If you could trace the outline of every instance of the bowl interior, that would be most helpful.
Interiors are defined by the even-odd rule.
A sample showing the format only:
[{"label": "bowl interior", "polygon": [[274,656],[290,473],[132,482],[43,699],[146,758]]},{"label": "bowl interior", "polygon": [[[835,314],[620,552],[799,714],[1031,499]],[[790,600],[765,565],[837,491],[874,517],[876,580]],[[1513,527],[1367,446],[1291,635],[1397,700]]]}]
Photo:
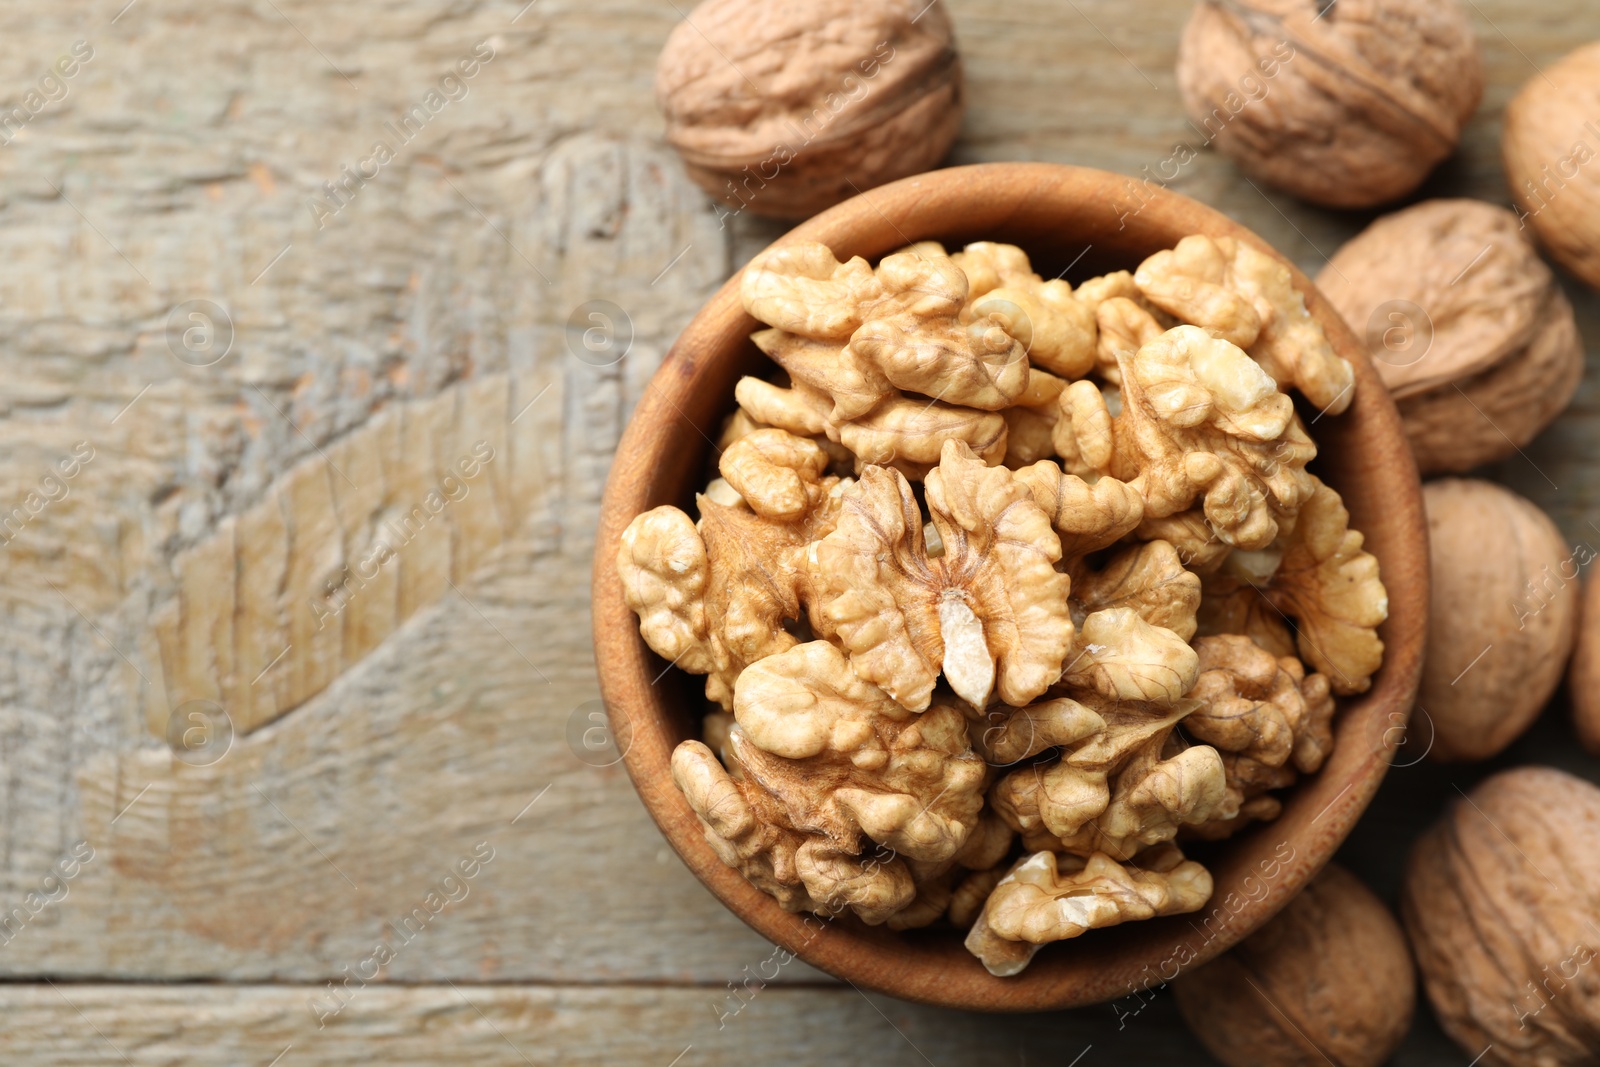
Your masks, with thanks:
[{"label": "bowl interior", "polygon": [[[1301,407],[1320,449],[1313,470],[1342,494],[1353,523],[1378,559],[1389,596],[1385,660],[1368,693],[1341,702],[1334,752],[1322,770],[1289,790],[1282,815],[1213,848],[1192,850],[1212,871],[1216,888],[1210,903],[1197,913],[1097,930],[1043,951],[1015,978],[994,978],[964,949],[957,931],[894,931],[788,913],[714,856],[694,814],[670,780],[669,756],[679,741],[696,736],[705,705],[700,679],[670,670],[644,645],[613,570],[618,538],[629,521],[645,509],[670,502],[691,511],[722,421],[734,408],[733,387],[741,375],[769,366],[747,337],[759,324],[740,307],[736,274],[683,331],[647,389],[617,452],[602,511],[594,574],[594,622],[601,687],[634,784],[662,831],[695,873],[725,904],[769,940],[839,978],[908,999],[978,1010],[1046,1010],[1103,1001],[1155,986],[1225,950],[1271,917],[1330,858],[1376,790],[1406,722],[1419,675],[1426,617],[1427,547],[1418,478],[1394,408],[1357,339],[1293,265],[1293,278],[1337,351],[1356,366],[1354,402],[1344,415],[1322,417]],[[875,258],[919,239],[938,239],[955,248],[975,239],[1015,243],[1029,253],[1039,274],[1077,281],[1109,270],[1126,269],[1191,233],[1234,237],[1273,251],[1255,235],[1214,210],[1176,194],[1107,172],[1045,164],[988,164],[937,171],[883,186],[830,209],[788,233],[779,243],[820,240],[840,256]]]}]

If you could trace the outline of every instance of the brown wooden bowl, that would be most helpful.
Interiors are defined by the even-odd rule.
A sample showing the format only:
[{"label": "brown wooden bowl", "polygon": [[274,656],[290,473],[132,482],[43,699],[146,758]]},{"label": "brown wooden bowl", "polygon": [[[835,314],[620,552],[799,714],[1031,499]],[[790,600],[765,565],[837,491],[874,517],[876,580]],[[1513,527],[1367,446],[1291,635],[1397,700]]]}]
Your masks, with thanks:
[{"label": "brown wooden bowl", "polygon": [[[1312,426],[1321,452],[1314,469],[1343,495],[1353,523],[1378,559],[1389,596],[1385,660],[1368,693],[1342,702],[1333,754],[1321,771],[1288,790],[1282,815],[1202,854],[1217,887],[1207,907],[1194,914],[1126,924],[1046,947],[1020,976],[992,977],[952,931],[894,931],[788,913],[715,856],[691,808],[671,781],[669,759],[676,744],[697,735],[705,704],[698,679],[673,671],[642,642],[634,614],[625,605],[614,563],[621,532],[637,514],[663,503],[691,509],[722,419],[733,410],[735,381],[767,363],[747,337],[760,324],[742,310],[736,274],[688,324],[647,388],[618,447],[600,516],[593,583],[594,632],[602,692],[632,780],[655,821],[691,869],[732,911],[769,940],[839,978],[903,998],[964,1009],[1006,1011],[1059,1009],[1112,999],[1159,984],[1227,949],[1276,914],[1329,859],[1374,795],[1403,732],[1418,682],[1426,626],[1428,554],[1419,480],[1393,404],[1355,336],[1301,272],[1292,275],[1334,347],[1355,366],[1357,387],[1351,409]],[[950,168],[885,185],[840,204],[797,227],[777,242],[823,241],[840,257],[877,257],[919,239],[936,239],[955,246],[981,239],[1015,243],[1030,253],[1041,274],[1067,269],[1074,280],[1127,267],[1193,233],[1235,237],[1272,252],[1259,237],[1208,206],[1117,174],[1051,164],[1003,163]]]}]

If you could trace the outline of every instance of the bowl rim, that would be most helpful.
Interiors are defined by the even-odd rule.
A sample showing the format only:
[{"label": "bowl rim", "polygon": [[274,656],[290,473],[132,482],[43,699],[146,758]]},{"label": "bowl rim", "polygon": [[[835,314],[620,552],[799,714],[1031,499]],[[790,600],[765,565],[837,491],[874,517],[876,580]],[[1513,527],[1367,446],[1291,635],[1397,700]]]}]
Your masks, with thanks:
[{"label": "bowl rim", "polygon": [[[909,1000],[968,1010],[1007,1011],[1055,1010],[1111,1000],[1144,990],[1118,1018],[1137,1012],[1148,992],[1229,948],[1275,915],[1331,857],[1371,800],[1400,744],[1421,673],[1428,600],[1428,548],[1419,477],[1397,411],[1360,342],[1302,272],[1259,237],[1221,212],[1148,181],[1090,168],[1041,163],[986,163],[933,171],[868,190],[802,223],[772,244],[820,240],[840,254],[875,258],[916,240],[998,232],[1035,212],[1063,214],[1083,224],[1074,241],[1120,240],[1154,251],[1191,232],[1248,241],[1283,263],[1334,347],[1356,370],[1352,407],[1317,436],[1355,439],[1351,447],[1318,456],[1324,479],[1339,489],[1379,566],[1389,597],[1384,660],[1367,693],[1340,701],[1335,747],[1323,769],[1288,789],[1280,817],[1242,832],[1222,845],[1210,868],[1217,889],[1201,912],[1092,931],[1066,946],[1046,947],[1019,976],[996,979],[963,949],[958,933],[897,932],[788,912],[720,860],[706,841],[697,817],[671,781],[670,755],[682,735],[671,723],[682,702],[657,683],[666,662],[645,646],[614,569],[621,532],[637,513],[682,498],[663,484],[696,476],[718,424],[697,422],[690,414],[715,402],[718,420],[732,408],[731,367],[746,359],[744,338],[760,325],[743,311],[738,294],[741,266],[685,327],[644,390],[619,444],[604,494],[596,537],[592,593],[593,625],[601,692],[631,780],[655,823],[691,870],[729,909],[776,946],[849,983]],[[729,379],[718,403],[704,395],[718,377]],[[685,421],[705,442],[687,436]],[[675,432],[692,447],[675,447]]]}]

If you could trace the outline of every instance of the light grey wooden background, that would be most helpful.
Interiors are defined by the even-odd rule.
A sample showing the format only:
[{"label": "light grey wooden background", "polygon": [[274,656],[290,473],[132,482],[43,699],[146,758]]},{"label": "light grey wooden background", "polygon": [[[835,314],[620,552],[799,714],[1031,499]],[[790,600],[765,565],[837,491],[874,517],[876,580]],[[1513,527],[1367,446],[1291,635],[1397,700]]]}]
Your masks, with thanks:
[{"label": "light grey wooden background", "polygon": [[[0,512],[38,504],[0,549],[0,911],[59,897],[0,935],[0,1061],[10,1064],[483,1064],[1202,1063],[1165,993],[1122,1031],[1109,1010],[995,1019],[869,997],[795,962],[735,1015],[729,993],[771,950],[700,887],[658,837],[622,774],[577,741],[598,698],[585,601],[592,526],[610,455],[632,403],[677,332],[716,285],[782,228],[743,218],[726,231],[662,144],[650,89],[655,53],[688,4],[682,0],[208,0],[17,1],[0,8],[0,105],[16,107],[78,40],[94,54],[0,151]],[[1171,72],[1187,0],[940,0],[951,4],[972,100],[952,161],[1049,160],[1137,172],[1198,137],[1183,119]],[[1461,150],[1424,192],[1505,199],[1496,145],[1501,110],[1515,88],[1575,43],[1600,35],[1600,10],[1587,0],[1472,0],[1491,86]],[[1550,508],[1571,538],[1595,544],[1596,390],[1591,378],[1561,423],[1494,475]],[[1225,161],[1204,153],[1173,186],[1236,215],[1312,272],[1365,219],[1310,209],[1250,185]],[[1408,838],[1485,769],[1397,768],[1344,858],[1390,897]],[[337,214],[309,206],[475,47],[493,56]],[[374,545],[381,525],[443,485],[456,498],[319,629],[309,602]],[[578,305],[600,298],[624,309],[634,338],[625,358],[604,368],[571,355],[565,325]],[[495,856],[408,942],[390,930],[482,843]],[[1596,776],[1596,764],[1575,755],[1559,706],[1501,763],[1541,758]],[[164,740],[173,708],[224,711],[236,729],[178,760]],[[1424,1017],[1396,1063],[1411,1067],[1467,1063]],[[394,957],[334,1015],[325,983],[359,972],[380,940]],[[1569,283],[1591,351],[1600,341],[1600,301]],[[495,456],[464,484],[443,481],[479,441]],[[94,856],[66,882],[51,872],[82,841]],[[81,441],[93,452],[70,479],[49,480]]]}]

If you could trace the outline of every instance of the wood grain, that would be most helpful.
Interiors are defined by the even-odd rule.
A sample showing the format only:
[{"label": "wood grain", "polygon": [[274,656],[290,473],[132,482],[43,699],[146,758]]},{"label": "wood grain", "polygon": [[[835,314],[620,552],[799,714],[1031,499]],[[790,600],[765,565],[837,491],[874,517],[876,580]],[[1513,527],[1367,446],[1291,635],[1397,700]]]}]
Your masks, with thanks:
[{"label": "wood grain", "polygon": [[[317,986],[135,987],[59,983],[0,989],[0,1009],[7,1021],[0,1035],[0,1050],[13,1062],[36,1067],[236,1067],[240,1064],[289,1067],[340,1067],[371,1062],[376,1051],[390,1067],[469,1063],[493,1067],[564,1065],[679,1067],[708,1063],[845,1064],[1051,1063],[1160,1062],[1177,1017],[1169,995],[1119,1032],[1105,1024],[1110,1013],[1013,1017],[999,1033],[990,1016],[931,1009],[842,988],[741,987],[740,995],[719,988],[565,988],[452,985],[359,988],[352,983],[346,1007],[336,1015],[312,1010]],[[1198,1051],[1182,1062],[1203,1067],[1215,1062]],[[324,1012],[336,1002],[323,986],[318,1006]]]},{"label": "wood grain", "polygon": [[[653,55],[687,6],[631,0],[475,0],[462,4],[173,0],[61,5],[22,0],[0,11],[0,101],[10,106],[78,39],[96,55],[0,155],[0,516],[19,506],[81,441],[95,456],[0,552],[0,911],[18,907],[78,839],[97,849],[62,903],[45,908],[0,948],[0,973],[15,979],[97,978],[316,983],[350,965],[477,840],[505,842],[473,891],[398,955],[387,976],[402,982],[539,981],[540,1012],[507,1010],[549,1038],[519,1043],[530,1058],[655,1063],[677,1016],[638,1005],[687,995],[667,983],[723,986],[770,952],[671,856],[618,768],[589,767],[566,744],[568,716],[598,695],[588,635],[586,566],[598,497],[620,429],[660,356],[705,297],[781,227],[741,216],[725,230],[661,144],[651,90]],[[280,564],[236,537],[251,509],[311,492],[287,480],[388,418],[491,380],[548,392],[517,422],[525,511],[513,537],[450,578],[458,586],[392,623],[383,615],[271,697],[276,720],[246,732],[269,704],[221,702],[241,723],[232,750],[208,768],[179,763],[150,727],[172,705],[159,629],[204,577],[271,605]],[[1188,2],[950,0],[972,101],[953,162],[1037,158],[1138,172],[1196,138],[1178,107],[1170,69]],[[303,1009],[302,987],[105,986],[83,1007],[137,1062],[271,1062],[272,1012]],[[1491,88],[1458,153],[1426,191],[1506,200],[1495,147],[1499,112],[1521,82],[1578,41],[1600,36],[1600,13],[1583,0],[1474,0]],[[767,993],[741,1016],[751,1037],[707,1038],[683,1062],[921,1061],[852,990]],[[917,1041],[936,1063],[987,1062],[992,1048],[1065,1063],[1079,1052],[1045,1043],[1055,1027],[1084,1033],[1085,1067],[1124,1048],[1136,1062],[1193,1063],[1198,1055],[1158,1002],[1121,1036],[1111,1015],[963,1021]],[[1493,474],[1551,511],[1570,538],[1595,541],[1600,396],[1592,376],[1560,423]],[[1365,218],[1309,209],[1242,181],[1228,162],[1204,151],[1172,187],[1222,208],[1312,272]],[[1344,856],[1388,894],[1404,840],[1470,777],[1419,766],[1395,771]],[[321,230],[307,205],[476,43],[494,40],[495,58]],[[323,1058],[457,1062],[446,1042],[496,1038],[480,1021],[429,1038],[429,1020],[453,1017],[447,985],[385,1007]],[[118,1062],[47,985],[9,985],[0,1038],[7,1062]],[[196,298],[224,305],[235,329],[230,355],[208,368],[179,364],[167,346],[168,314]],[[619,364],[596,368],[571,356],[564,327],[574,308],[610,299],[632,318],[634,344]],[[242,672],[197,620],[176,648],[198,695]],[[1557,762],[1595,779],[1557,708],[1507,758]],[[1465,1063],[1424,1021],[1399,1063]],[[1569,283],[1586,339],[1600,339],[1600,300]],[[916,1038],[927,1014],[877,999]],[[387,485],[334,459],[366,493]],[[821,980],[795,962],[778,981]],[[288,1006],[230,1016],[229,1004]],[[343,523],[323,543],[357,543]]]}]

